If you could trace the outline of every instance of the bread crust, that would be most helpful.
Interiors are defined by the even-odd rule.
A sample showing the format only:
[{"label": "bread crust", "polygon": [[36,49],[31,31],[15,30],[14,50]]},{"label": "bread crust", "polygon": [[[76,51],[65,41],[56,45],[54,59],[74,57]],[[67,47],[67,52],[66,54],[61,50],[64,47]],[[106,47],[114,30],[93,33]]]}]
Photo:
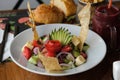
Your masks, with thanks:
[{"label": "bread crust", "polygon": [[[35,22],[40,23],[48,24],[51,23],[59,23],[63,21],[64,17],[63,11],[62,13],[57,7],[45,4],[42,4],[40,5],[34,10],[33,9],[34,18]],[[31,15],[30,14],[30,16],[31,16]]]},{"label": "bread crust", "polygon": [[62,13],[64,13],[66,17],[76,14],[77,8],[77,6],[73,0],[51,0],[50,3],[58,8],[62,11],[64,12]]}]

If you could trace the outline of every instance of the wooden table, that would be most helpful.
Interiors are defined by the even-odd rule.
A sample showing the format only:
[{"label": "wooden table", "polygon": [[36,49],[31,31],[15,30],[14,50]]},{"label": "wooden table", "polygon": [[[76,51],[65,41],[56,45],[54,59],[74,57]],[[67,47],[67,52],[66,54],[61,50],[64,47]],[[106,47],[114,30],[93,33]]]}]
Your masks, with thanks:
[{"label": "wooden table", "polygon": [[[102,62],[93,68],[89,70],[82,73],[77,74],[69,76],[58,77],[46,76],[33,73],[27,71],[19,67],[13,62],[7,62],[3,64],[0,64],[0,80],[113,80],[112,77],[112,67],[113,61],[120,60],[120,52],[107,52],[106,56],[105,57]],[[120,9],[120,2],[118,2],[116,3],[114,4],[117,5]]]},{"label": "wooden table", "polygon": [[112,65],[113,61],[120,60],[120,52],[118,53],[107,53],[106,57],[104,59],[100,64],[93,68],[87,71],[82,73],[69,76],[60,77],[56,77],[46,76],[35,74],[27,71],[19,67],[13,62],[8,62],[4,64],[1,64],[0,67],[0,80],[112,80]]}]

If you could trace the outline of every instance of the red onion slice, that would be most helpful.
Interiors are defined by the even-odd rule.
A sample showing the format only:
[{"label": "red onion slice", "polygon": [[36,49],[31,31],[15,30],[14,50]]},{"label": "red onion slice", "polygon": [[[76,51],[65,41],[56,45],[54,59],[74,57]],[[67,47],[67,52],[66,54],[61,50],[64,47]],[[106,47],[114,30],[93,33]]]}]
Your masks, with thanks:
[{"label": "red onion slice", "polygon": [[44,67],[41,61],[39,60],[38,59],[37,65],[38,67],[43,68],[44,68]]},{"label": "red onion slice", "polygon": [[70,67],[71,65],[70,64],[62,63],[61,62],[60,66]]},{"label": "red onion slice", "polygon": [[33,49],[33,53],[37,55],[39,50],[39,47],[36,47]]},{"label": "red onion slice", "polygon": [[72,60],[73,64],[75,62],[75,58],[74,57],[71,53],[67,52],[62,52],[58,53],[59,54],[55,57],[59,58],[62,54],[67,54],[67,57],[69,54],[69,56]]}]

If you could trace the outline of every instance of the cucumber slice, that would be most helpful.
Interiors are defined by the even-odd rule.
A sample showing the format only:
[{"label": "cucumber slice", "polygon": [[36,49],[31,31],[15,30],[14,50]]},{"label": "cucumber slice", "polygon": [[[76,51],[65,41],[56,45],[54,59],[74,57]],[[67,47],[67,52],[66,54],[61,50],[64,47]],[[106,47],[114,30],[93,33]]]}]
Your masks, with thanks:
[{"label": "cucumber slice", "polygon": [[28,61],[29,62],[35,65],[36,63],[37,65],[38,58],[39,60],[38,55],[36,56],[37,55],[33,55],[33,57],[32,55]]}]

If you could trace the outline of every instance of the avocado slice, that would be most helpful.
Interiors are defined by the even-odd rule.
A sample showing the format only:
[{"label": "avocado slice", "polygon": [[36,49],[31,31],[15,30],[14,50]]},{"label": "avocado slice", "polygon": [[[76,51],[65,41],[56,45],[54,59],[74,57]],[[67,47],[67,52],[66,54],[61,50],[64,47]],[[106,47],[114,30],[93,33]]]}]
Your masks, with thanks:
[{"label": "avocado slice", "polygon": [[58,40],[63,44],[61,45],[66,45],[70,43],[72,38],[72,36],[70,32],[69,33],[68,29],[66,29],[62,27],[57,30],[55,29],[51,32],[50,36],[51,40]]}]

